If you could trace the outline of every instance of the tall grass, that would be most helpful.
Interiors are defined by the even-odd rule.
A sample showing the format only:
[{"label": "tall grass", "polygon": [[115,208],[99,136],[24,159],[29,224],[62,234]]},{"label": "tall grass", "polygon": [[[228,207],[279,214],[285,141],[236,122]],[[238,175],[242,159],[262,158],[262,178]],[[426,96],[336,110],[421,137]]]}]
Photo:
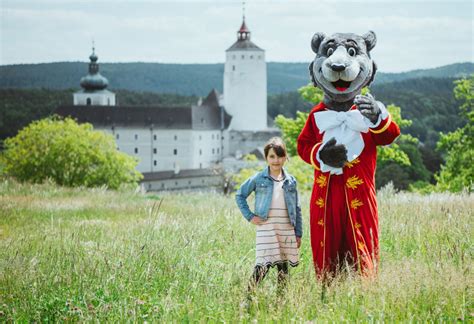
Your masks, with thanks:
[{"label": "tall grass", "polygon": [[348,273],[324,289],[315,279],[311,258],[308,228],[308,194],[303,194],[304,233],[300,265],[290,270],[290,283],[284,296],[277,296],[276,273],[272,270],[257,292],[255,302],[249,309],[246,304],[247,283],[253,267],[255,250],[255,229],[241,217],[232,197],[209,193],[176,193],[144,194],[132,191],[111,192],[104,189],[67,189],[48,184],[42,185],[20,184],[7,180],[0,184],[0,321],[163,321],[181,322],[186,321],[218,322],[249,321],[330,321],[472,321],[473,249],[472,245],[474,200],[472,195],[435,194],[430,196],[384,191],[379,194],[381,234],[381,263],[378,278],[370,280]]}]

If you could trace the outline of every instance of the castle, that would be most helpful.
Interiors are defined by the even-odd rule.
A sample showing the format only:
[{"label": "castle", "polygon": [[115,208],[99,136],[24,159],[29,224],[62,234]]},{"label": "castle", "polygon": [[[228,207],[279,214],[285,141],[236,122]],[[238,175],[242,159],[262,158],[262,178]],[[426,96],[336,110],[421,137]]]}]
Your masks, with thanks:
[{"label": "castle", "polygon": [[73,94],[73,106],[59,106],[55,113],[62,116],[71,116],[79,122],[90,122],[96,129],[111,134],[115,139],[119,150],[137,158],[139,162],[136,169],[144,175],[143,184],[146,190],[162,190],[216,186],[222,186],[224,169],[234,170],[235,162],[243,155],[251,152],[259,154],[264,143],[271,137],[279,134],[279,130],[268,128],[267,103],[267,82],[265,52],[251,41],[251,33],[246,25],[244,17],[235,42],[226,52],[226,57],[223,80],[223,96],[213,88],[206,98],[193,105],[180,107],[172,106],[116,106],[115,94],[107,89],[108,81],[99,71],[98,57],[94,48],[90,56],[89,73],[79,81],[83,89]]}]

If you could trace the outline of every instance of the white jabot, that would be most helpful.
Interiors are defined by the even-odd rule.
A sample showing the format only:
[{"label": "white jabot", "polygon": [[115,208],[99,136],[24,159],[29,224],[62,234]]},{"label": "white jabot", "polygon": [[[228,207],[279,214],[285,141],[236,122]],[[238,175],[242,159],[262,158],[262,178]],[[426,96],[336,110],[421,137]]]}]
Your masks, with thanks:
[{"label": "white jabot", "polygon": [[314,114],[316,124],[321,134],[324,133],[323,138],[323,142],[317,154],[317,159],[321,166],[321,172],[329,172],[332,174],[342,174],[343,172],[342,168],[337,168],[326,165],[319,159],[319,152],[331,138],[336,138],[336,144],[343,144],[347,150],[347,159],[350,162],[357,158],[362,152],[365,145],[362,137],[361,132],[366,133],[373,124],[361,114],[359,110],[354,109],[346,112],[338,112],[330,110],[318,112]]}]

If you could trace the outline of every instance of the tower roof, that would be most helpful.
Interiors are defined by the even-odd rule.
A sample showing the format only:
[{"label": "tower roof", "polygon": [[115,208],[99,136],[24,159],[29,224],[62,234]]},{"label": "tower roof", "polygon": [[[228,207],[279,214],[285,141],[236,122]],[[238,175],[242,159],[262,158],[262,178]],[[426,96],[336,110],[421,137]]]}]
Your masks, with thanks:
[{"label": "tower roof", "polygon": [[81,78],[80,84],[82,88],[86,91],[92,91],[101,90],[105,89],[108,85],[108,80],[99,73],[99,64],[97,63],[98,57],[95,53],[95,47],[92,48],[92,53],[89,57],[90,61],[89,66],[89,73],[85,77]]},{"label": "tower roof", "polygon": [[229,51],[236,51],[249,50],[256,51],[254,50],[260,51],[264,51],[256,45],[250,40],[251,36],[251,33],[247,26],[245,21],[245,17],[243,17],[243,19],[242,24],[240,28],[237,32],[237,40],[231,47],[226,50]]}]

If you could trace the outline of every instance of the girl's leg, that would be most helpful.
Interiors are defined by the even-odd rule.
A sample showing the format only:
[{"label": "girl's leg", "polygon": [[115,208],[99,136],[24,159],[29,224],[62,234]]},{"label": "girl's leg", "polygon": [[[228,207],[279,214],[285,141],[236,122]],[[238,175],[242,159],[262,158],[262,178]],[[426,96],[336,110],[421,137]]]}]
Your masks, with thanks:
[{"label": "girl's leg", "polygon": [[285,263],[277,264],[278,273],[278,277],[277,275],[278,280],[277,295],[279,296],[283,296],[286,287],[288,282],[289,276],[288,266],[288,262],[283,262]]},{"label": "girl's leg", "polygon": [[288,262],[284,262],[280,264],[277,264],[278,274],[278,284],[281,285],[285,286],[288,280],[289,274],[288,266]]},{"label": "girl's leg", "polygon": [[254,289],[265,277],[267,274],[270,267],[269,266],[257,265],[256,265],[253,272],[249,285],[249,291]]}]

